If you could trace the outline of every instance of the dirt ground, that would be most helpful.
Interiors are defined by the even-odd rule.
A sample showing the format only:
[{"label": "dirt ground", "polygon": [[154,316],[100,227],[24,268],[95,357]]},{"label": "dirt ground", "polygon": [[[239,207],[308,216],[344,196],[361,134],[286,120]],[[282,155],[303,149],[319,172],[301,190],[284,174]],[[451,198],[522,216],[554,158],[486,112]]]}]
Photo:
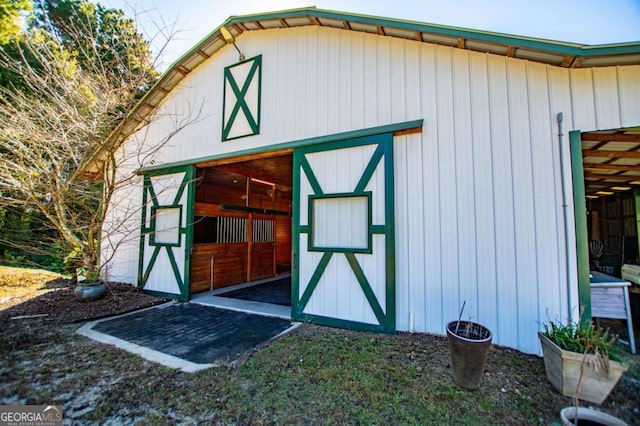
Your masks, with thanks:
[{"label": "dirt ground", "polygon": [[[100,344],[74,333],[82,322],[165,302],[141,293],[131,286],[112,283],[105,299],[88,303],[76,302],[67,281],[57,279],[44,288],[20,297],[0,299],[0,404],[61,404],[67,424],[259,424],[339,423],[361,424],[385,422],[392,423],[431,423],[420,410],[428,410],[435,423],[447,422],[447,409],[465,416],[475,409],[494,424],[551,424],[557,421],[560,408],[570,405],[571,400],[558,394],[546,379],[542,359],[507,348],[492,346],[481,389],[473,392],[461,391],[452,386],[443,391],[434,391],[430,400],[423,394],[451,381],[446,339],[440,336],[400,333],[389,336],[305,325],[291,335],[260,350],[243,366],[235,370],[223,368],[192,374],[171,370],[109,346]],[[345,396],[340,383],[338,389],[322,390],[315,406],[291,398],[292,386],[300,396],[314,393],[326,368],[336,367],[356,352],[372,353],[379,369],[371,372],[373,378],[384,380],[387,395],[397,395],[398,403],[390,413],[387,404],[376,408],[373,392],[362,397],[379,415],[370,419],[357,410],[354,391],[367,383],[348,384],[349,370],[337,371],[338,377],[344,377]],[[595,406],[632,424],[640,424],[640,362],[637,356],[629,356],[631,367],[602,406]],[[407,380],[403,389],[394,383]],[[304,362],[297,353],[306,351]],[[335,390],[335,400],[327,401]],[[315,366],[312,355],[320,358]],[[408,411],[399,413],[398,406]]]}]

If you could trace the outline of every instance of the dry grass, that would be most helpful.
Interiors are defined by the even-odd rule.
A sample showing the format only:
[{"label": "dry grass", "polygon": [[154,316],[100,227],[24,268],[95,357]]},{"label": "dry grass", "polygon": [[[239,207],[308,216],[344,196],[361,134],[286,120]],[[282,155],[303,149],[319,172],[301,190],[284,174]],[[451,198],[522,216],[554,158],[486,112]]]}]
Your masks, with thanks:
[{"label": "dry grass", "polygon": [[[571,405],[571,399],[557,393],[545,378],[543,359],[498,346],[492,346],[480,389],[473,391],[460,390],[453,382],[446,339],[440,336],[400,333],[386,335],[335,329],[307,324],[256,352],[239,368],[214,368],[191,374],[170,369],[75,334],[76,325],[65,325],[62,319],[68,317],[63,290],[38,296],[51,304],[49,317],[11,321],[9,311],[21,309],[28,313],[27,304],[37,303],[34,312],[40,312],[46,304],[34,299],[10,309],[0,306],[0,404],[61,404],[67,422],[75,424],[328,424],[502,424],[547,425],[558,421],[559,409]],[[600,409],[633,424],[640,424],[640,357],[628,355],[630,369]],[[119,297],[109,303],[92,305],[96,315],[108,308],[111,314],[127,297]],[[21,281],[35,292],[47,292],[46,287],[32,276]],[[46,281],[57,277],[44,274]]]},{"label": "dry grass", "polygon": [[37,293],[40,291],[45,291],[60,285],[61,281],[66,281],[69,277],[45,270],[9,267],[5,266],[0,266],[0,301],[13,298],[20,298],[26,295]]}]

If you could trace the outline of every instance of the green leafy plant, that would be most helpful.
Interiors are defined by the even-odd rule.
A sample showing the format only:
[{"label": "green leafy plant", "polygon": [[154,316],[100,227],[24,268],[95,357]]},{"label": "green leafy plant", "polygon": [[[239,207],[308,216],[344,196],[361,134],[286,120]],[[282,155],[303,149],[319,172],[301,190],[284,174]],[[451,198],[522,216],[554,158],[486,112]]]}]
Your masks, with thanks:
[{"label": "green leafy plant", "polygon": [[620,361],[620,350],[616,344],[617,336],[609,334],[609,331],[599,327],[595,327],[592,322],[588,326],[584,326],[579,322],[570,322],[566,325],[559,322],[552,322],[547,324],[543,324],[544,330],[543,334],[557,345],[563,350],[596,356],[605,360],[612,359],[610,360]]}]

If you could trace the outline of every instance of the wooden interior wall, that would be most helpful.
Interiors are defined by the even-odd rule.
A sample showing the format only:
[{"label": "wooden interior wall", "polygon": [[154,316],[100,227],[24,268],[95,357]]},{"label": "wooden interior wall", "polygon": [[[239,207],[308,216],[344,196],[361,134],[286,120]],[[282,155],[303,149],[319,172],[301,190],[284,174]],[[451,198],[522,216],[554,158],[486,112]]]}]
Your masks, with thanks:
[{"label": "wooden interior wall", "polygon": [[277,216],[275,221],[276,223],[276,262],[277,272],[283,272],[290,271],[291,261],[292,228],[292,221],[290,216]]},{"label": "wooden interior wall", "polygon": [[[220,288],[246,281],[246,275],[248,252],[248,243],[229,243],[227,244],[198,244],[193,246],[192,259],[191,292],[194,293],[211,290],[211,278],[213,278],[213,288]],[[211,277],[211,256],[214,256],[213,265],[213,277]]]},{"label": "wooden interior wall", "polygon": [[[235,217],[248,219],[247,235],[252,235],[251,223],[253,219],[269,219],[274,221],[274,232],[275,242],[253,243],[249,240],[244,243],[197,243],[204,238],[198,234],[197,225],[192,256],[192,293],[206,291],[231,285],[273,276],[277,273],[290,270],[291,254],[291,216],[268,215],[222,209],[221,204],[244,206],[245,202],[243,198],[245,191],[240,184],[236,189],[212,184],[202,183],[196,186],[196,202],[194,211],[195,217]],[[261,193],[250,193],[249,207],[274,210],[291,213],[291,200],[284,198],[271,198]],[[213,267],[213,287],[211,283],[211,256],[214,256]]]}]

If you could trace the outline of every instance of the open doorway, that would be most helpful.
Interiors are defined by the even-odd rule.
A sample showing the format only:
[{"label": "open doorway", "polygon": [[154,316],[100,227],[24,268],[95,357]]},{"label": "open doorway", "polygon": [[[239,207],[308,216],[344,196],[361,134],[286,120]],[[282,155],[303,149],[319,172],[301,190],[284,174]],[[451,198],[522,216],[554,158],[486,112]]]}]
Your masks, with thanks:
[{"label": "open doorway", "polygon": [[638,250],[638,230],[640,215],[637,203],[640,181],[640,128],[627,128],[614,130],[582,133],[581,138],[585,184],[590,269],[599,271],[620,278],[623,264],[640,264],[640,258]]},{"label": "open doorway", "polygon": [[217,296],[232,297],[264,303],[272,303],[283,298],[281,293],[289,294],[287,300],[290,304],[292,169],[292,152],[280,152],[270,154],[261,154],[206,163],[197,165],[194,216],[194,227],[191,276],[191,294],[206,292]]}]

